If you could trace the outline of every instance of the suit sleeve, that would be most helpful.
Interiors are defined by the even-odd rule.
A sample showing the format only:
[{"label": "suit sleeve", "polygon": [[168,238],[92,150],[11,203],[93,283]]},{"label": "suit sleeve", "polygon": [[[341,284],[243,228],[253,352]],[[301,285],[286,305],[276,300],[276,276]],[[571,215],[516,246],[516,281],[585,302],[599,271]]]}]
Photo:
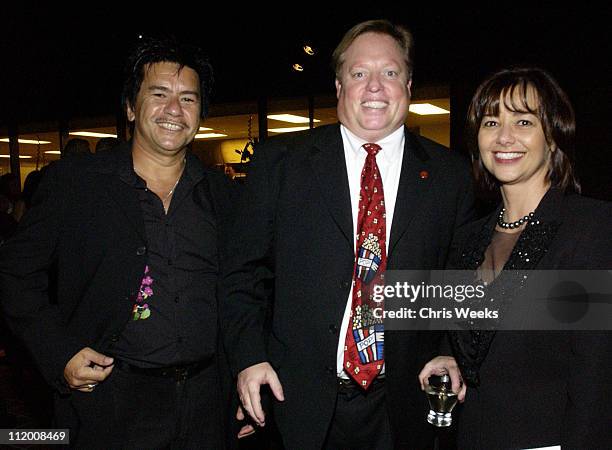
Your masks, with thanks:
[{"label": "suit sleeve", "polygon": [[612,422],[612,368],[612,332],[575,331],[572,336],[571,347],[572,362],[569,369],[567,395],[567,405],[562,430],[561,448],[579,448],[600,449],[609,448],[612,438],[611,426]]},{"label": "suit sleeve", "polygon": [[454,226],[455,234],[451,248],[457,245],[456,241],[457,231],[469,224],[475,219],[475,214],[474,205],[475,201],[474,192],[474,185],[473,180],[469,166],[462,161],[461,170],[461,175],[460,188],[458,198],[457,213]]},{"label": "suit sleeve", "polygon": [[444,267],[449,268],[450,258],[457,254],[457,249],[461,242],[459,231],[463,229],[475,219],[474,202],[475,204],[473,179],[469,164],[461,155],[454,155],[455,157],[449,165],[449,171],[452,176],[453,183],[448,187],[456,192],[456,198],[453,222],[450,239],[450,244],[446,252],[442,252],[439,262],[439,267]]},{"label": "suit sleeve", "polygon": [[219,303],[220,303],[221,333],[232,372],[235,376],[242,370],[253,365],[267,360],[265,323],[270,305],[269,297],[270,291],[269,286],[273,278],[274,269],[273,252],[273,241],[275,193],[274,177],[269,167],[267,154],[268,147],[264,146],[257,149],[251,165],[246,183],[238,197],[237,208],[234,219],[230,225],[225,257],[222,262]]},{"label": "suit sleeve", "polygon": [[16,336],[24,342],[48,383],[57,388],[61,388],[64,368],[69,359],[83,347],[68,332],[58,304],[50,302],[49,289],[49,271],[56,258],[56,248],[61,234],[62,218],[67,207],[67,193],[69,184],[60,182],[60,167],[56,163],[48,168],[33,200],[33,206],[24,216],[15,235],[0,247],[0,303],[7,323]]},{"label": "suit sleeve", "polygon": [[[604,331],[574,331],[571,337],[569,350],[571,358],[568,374],[567,391],[567,401],[562,430],[562,448],[609,449],[612,442],[612,372],[612,330]],[[581,257],[588,257],[589,267],[609,271],[612,267],[612,220],[612,203],[600,202],[592,209],[586,209],[581,213],[589,219],[587,225],[578,230],[580,241],[577,245]]]}]

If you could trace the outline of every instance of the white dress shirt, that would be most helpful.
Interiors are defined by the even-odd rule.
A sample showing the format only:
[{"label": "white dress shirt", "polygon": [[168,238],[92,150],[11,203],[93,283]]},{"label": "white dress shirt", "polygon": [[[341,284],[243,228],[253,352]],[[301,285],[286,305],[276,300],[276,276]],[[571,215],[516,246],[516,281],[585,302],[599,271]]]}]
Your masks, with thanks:
[{"label": "white dress shirt", "polygon": [[[382,179],[385,203],[386,225],[386,250],[388,255],[388,247],[399,182],[405,142],[404,125],[386,137],[376,142],[382,149],[376,154],[376,160]],[[350,190],[353,230],[353,236],[357,236],[357,228],[361,174],[368,153],[361,147],[368,142],[356,136],[341,124],[341,131],[343,142],[345,159]],[[343,368],[345,339],[348,327],[352,302],[352,288],[351,286],[340,330],[337,354],[337,376],[344,378],[348,377]],[[354,251],[356,251],[356,239],[354,239]],[[384,365],[381,374],[385,370]]]}]

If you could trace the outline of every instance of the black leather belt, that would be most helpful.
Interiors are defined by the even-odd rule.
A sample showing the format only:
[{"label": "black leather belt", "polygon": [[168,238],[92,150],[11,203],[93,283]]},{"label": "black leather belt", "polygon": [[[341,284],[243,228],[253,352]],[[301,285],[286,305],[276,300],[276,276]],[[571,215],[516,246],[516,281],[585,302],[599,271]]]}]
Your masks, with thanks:
[{"label": "black leather belt", "polygon": [[120,370],[129,373],[153,377],[164,378],[170,378],[179,381],[188,379],[198,374],[205,368],[210,365],[211,361],[204,361],[187,364],[157,368],[143,368],[135,366],[119,359],[115,359],[114,366]]},{"label": "black leather belt", "polygon": [[[341,389],[352,389],[360,387],[354,379],[350,378],[345,378],[337,377],[338,384]],[[385,375],[380,375],[371,382],[372,386],[384,383],[385,379]]]}]

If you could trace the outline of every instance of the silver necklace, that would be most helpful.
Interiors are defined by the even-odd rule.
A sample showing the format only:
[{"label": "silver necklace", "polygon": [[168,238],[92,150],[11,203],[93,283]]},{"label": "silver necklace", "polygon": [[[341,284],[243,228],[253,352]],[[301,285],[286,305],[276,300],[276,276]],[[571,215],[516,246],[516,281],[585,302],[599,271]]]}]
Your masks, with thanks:
[{"label": "silver necklace", "polygon": [[175,189],[177,186],[182,175],[182,170],[180,175],[179,173],[179,176],[173,186],[170,190],[166,195],[163,200],[163,202],[164,202],[169,199],[170,196],[174,193]]},{"label": "silver necklace", "polygon": [[[167,194],[163,197],[162,202],[163,203],[164,203],[171,197],[174,192],[178,184],[183,173],[186,162],[186,159],[183,159],[183,166],[174,184]],[[134,166],[133,170],[142,178],[144,178],[136,169]]]}]

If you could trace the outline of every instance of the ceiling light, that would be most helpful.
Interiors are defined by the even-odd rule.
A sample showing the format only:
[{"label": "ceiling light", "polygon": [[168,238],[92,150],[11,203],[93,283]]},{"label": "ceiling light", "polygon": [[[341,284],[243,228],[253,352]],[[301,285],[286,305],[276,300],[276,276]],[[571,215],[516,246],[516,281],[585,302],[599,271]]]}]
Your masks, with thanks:
[{"label": "ceiling light", "polygon": [[214,130],[212,128],[204,127],[199,127],[199,131],[210,131]]},{"label": "ceiling light", "polygon": [[451,112],[444,109],[433,105],[428,103],[422,104],[411,104],[409,108],[410,112],[420,115],[429,115],[444,114],[448,114]]},{"label": "ceiling light", "polygon": [[51,151],[47,151],[43,152],[46,154],[59,155],[61,154],[61,151],[57,150],[53,150]]},{"label": "ceiling light", "polygon": [[[32,157],[33,156],[25,155],[19,155],[19,158],[22,159],[31,159]],[[10,155],[0,154],[0,158],[10,158]]]},{"label": "ceiling light", "polygon": [[[40,145],[49,144],[52,142],[48,141],[33,140],[25,139],[18,139],[18,142],[22,144],[31,144]],[[0,142],[9,142],[9,138],[2,138],[1,140],[0,138]]]},{"label": "ceiling light", "polygon": [[310,128],[305,126],[303,127],[299,127],[279,128],[272,128],[268,129],[269,132],[280,133],[286,133],[300,131],[307,130]]},{"label": "ceiling light", "polygon": [[302,65],[296,63],[295,65],[294,63],[292,67],[294,71],[303,72],[304,70],[303,66],[300,66]]},{"label": "ceiling light", "polygon": [[313,48],[307,45],[304,45],[303,48],[304,52],[312,57],[315,53],[314,49],[311,49]]},{"label": "ceiling light", "polygon": [[227,137],[227,135],[226,134],[218,133],[203,133],[201,134],[196,134],[195,139],[205,139],[212,138]]},{"label": "ceiling light", "polygon": [[[309,123],[309,119],[310,118],[291,114],[278,114],[274,115],[268,115],[267,118],[269,119],[286,122],[293,123]],[[318,123],[321,120],[317,119],[314,119],[314,122]]]},{"label": "ceiling light", "polygon": [[117,135],[115,134],[102,133],[83,131],[80,131],[76,132],[71,132],[68,134],[75,136],[91,137],[102,138],[108,137],[117,138]]}]

